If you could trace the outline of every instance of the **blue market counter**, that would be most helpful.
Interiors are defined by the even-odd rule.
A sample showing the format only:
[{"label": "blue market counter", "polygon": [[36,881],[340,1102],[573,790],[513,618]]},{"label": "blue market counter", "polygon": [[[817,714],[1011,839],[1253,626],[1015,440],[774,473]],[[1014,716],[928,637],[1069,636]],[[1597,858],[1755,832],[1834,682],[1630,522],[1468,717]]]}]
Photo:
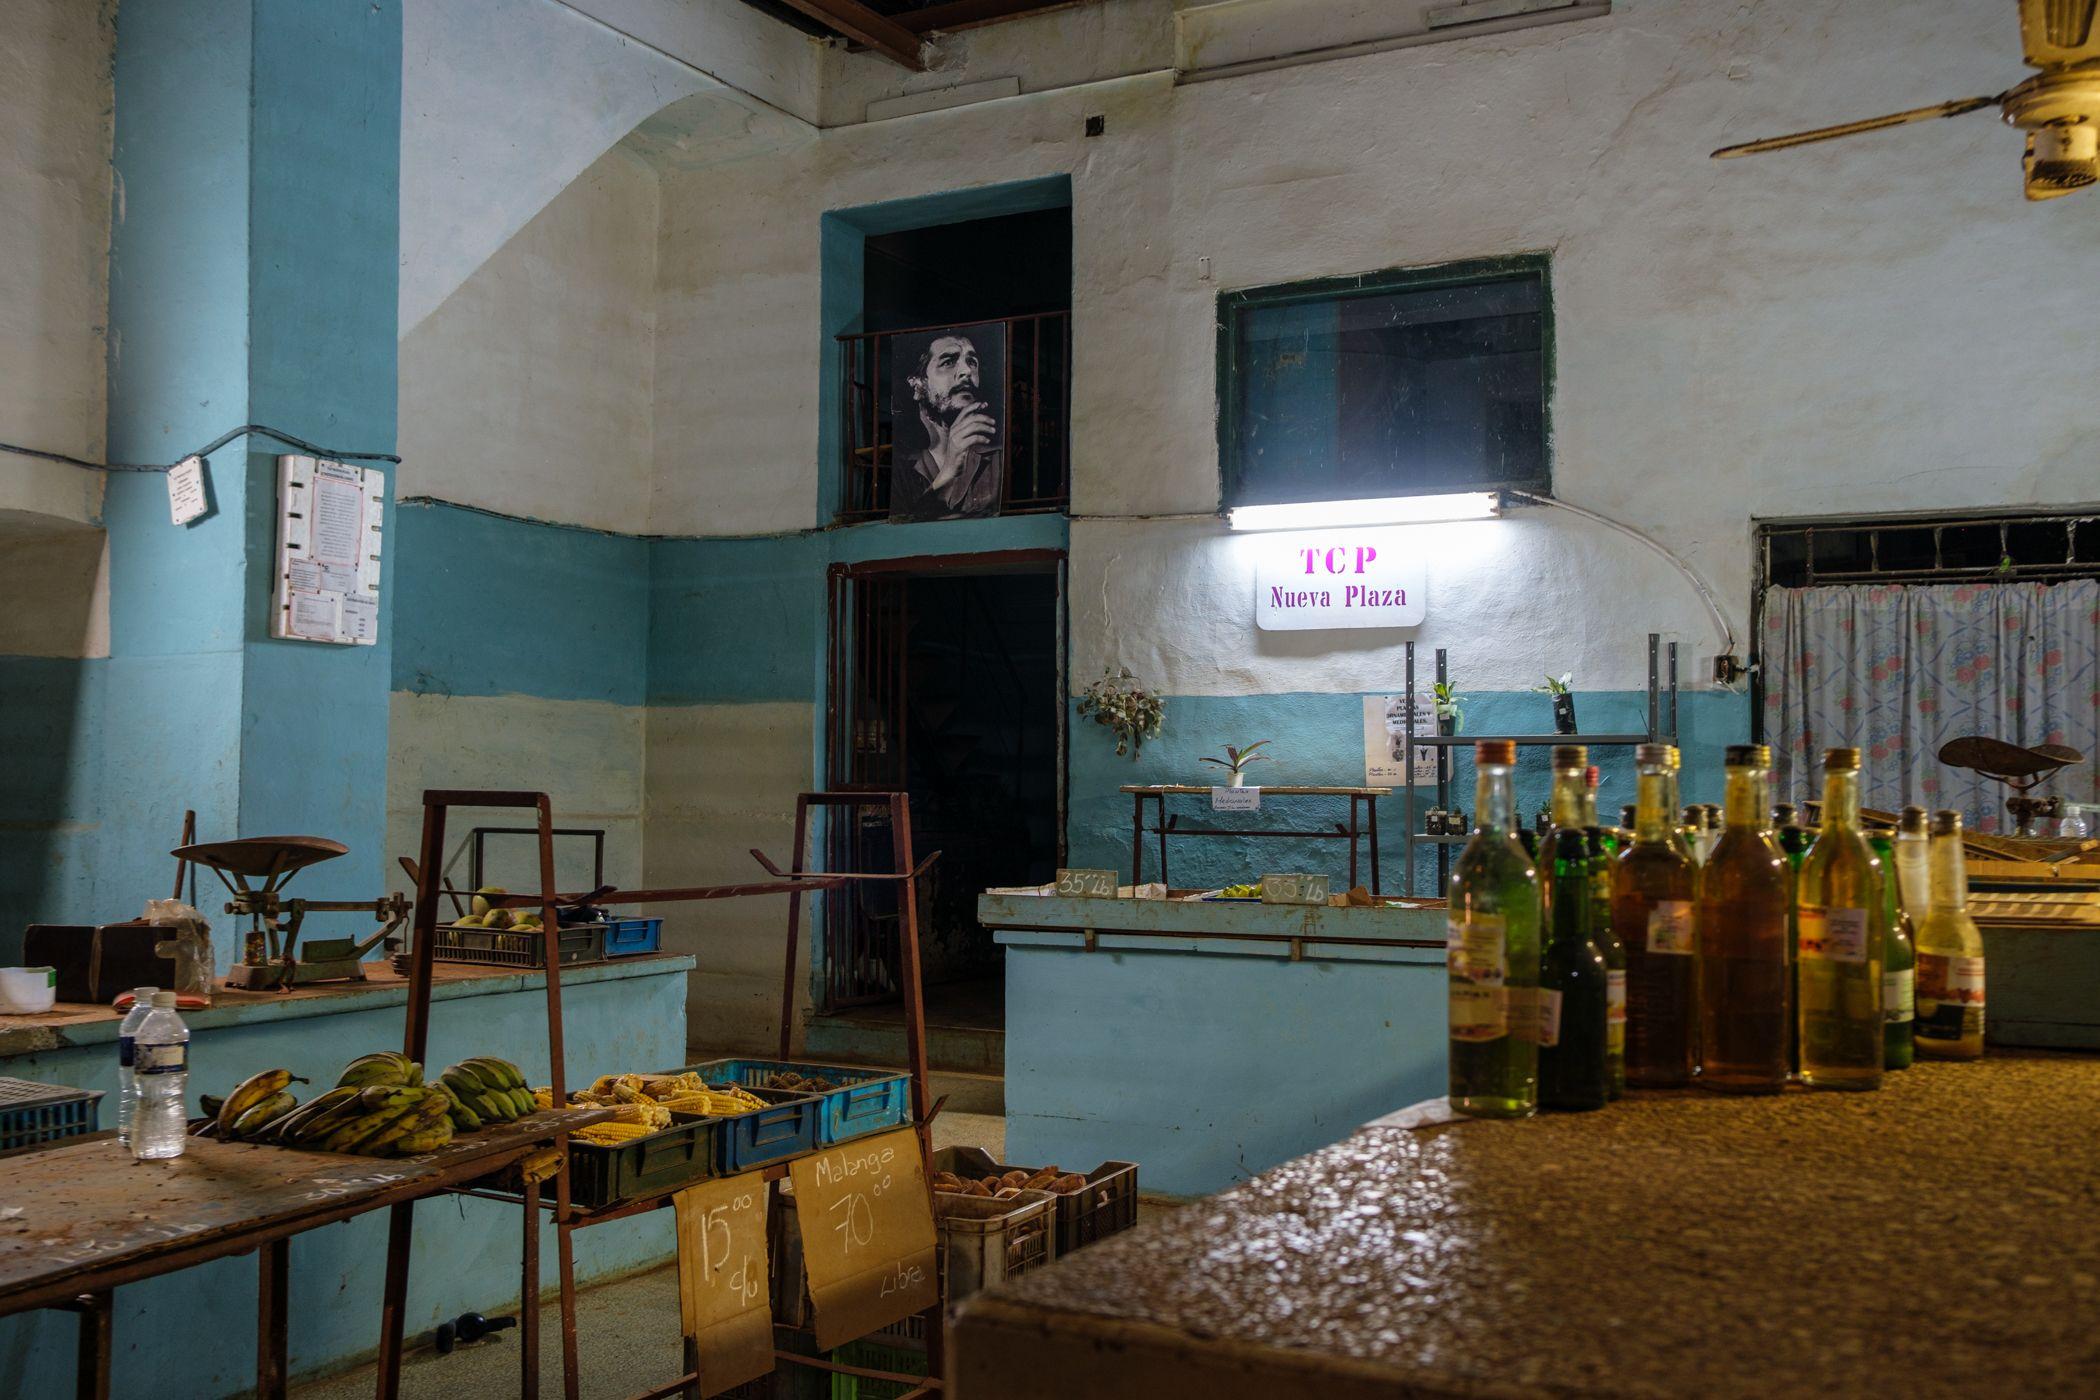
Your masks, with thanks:
[{"label": "blue market counter", "polygon": [[[287,994],[227,993],[210,1008],[184,1015],[192,1031],[189,1097],[221,1092],[253,1071],[281,1065],[325,1088],[348,1059],[402,1045],[407,982],[374,963],[371,982],[310,988]],[[231,1258],[116,1290],[115,1393],[202,1398],[248,1392],[253,1387],[256,1271],[252,1258]],[[568,1080],[577,1085],[607,1072],[669,1068],[686,1062],[685,994],[692,956],[640,956],[564,970],[561,976]],[[369,1358],[377,1344],[386,1231],[384,1212],[300,1235],[291,1242],[291,1369],[294,1376],[326,1373]],[[520,1242],[517,1207],[464,1198],[427,1201],[418,1208],[405,1334],[413,1339],[461,1311],[514,1312]],[[515,1060],[533,1084],[548,1082],[543,974],[441,965],[433,991],[429,1063],[434,1068],[478,1053]],[[42,1017],[0,1016],[0,1076],[114,1092],[116,1017],[101,1008],[63,1007]],[[77,1321],[66,1313],[34,1312],[0,1320],[0,1395],[71,1394]],[[609,1223],[576,1235],[578,1281],[615,1275],[666,1261],[675,1245],[668,1216]],[[555,1257],[551,1225],[542,1233],[542,1259]],[[113,1127],[114,1103],[105,1098],[101,1125]]]},{"label": "blue market counter", "polygon": [[1085,1169],[1106,1158],[1137,1161],[1147,1191],[1190,1196],[1210,1193],[1339,1138],[1384,1113],[1444,1092],[1446,1021],[1444,914],[1441,903],[1412,908],[1267,906],[1256,903],[1081,899],[999,893],[980,896],[978,916],[1006,949],[1006,1160]]}]

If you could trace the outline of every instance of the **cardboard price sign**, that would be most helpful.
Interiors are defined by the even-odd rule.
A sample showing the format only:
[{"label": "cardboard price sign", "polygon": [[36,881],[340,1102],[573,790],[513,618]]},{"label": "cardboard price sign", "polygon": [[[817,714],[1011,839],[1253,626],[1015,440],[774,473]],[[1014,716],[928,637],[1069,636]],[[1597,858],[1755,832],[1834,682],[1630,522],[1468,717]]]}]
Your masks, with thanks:
[{"label": "cardboard price sign", "polygon": [[818,1346],[827,1350],[934,1306],[938,1299],[935,1231],[919,1136],[906,1128],[854,1140],[790,1164],[790,1176],[801,1233]]},{"label": "cardboard price sign", "polygon": [[711,1396],[774,1371],[774,1343],[768,1281],[766,1231],[768,1187],[760,1174],[752,1173],[690,1187],[673,1196],[677,1235],[681,1321],[700,1381],[699,1394]]}]

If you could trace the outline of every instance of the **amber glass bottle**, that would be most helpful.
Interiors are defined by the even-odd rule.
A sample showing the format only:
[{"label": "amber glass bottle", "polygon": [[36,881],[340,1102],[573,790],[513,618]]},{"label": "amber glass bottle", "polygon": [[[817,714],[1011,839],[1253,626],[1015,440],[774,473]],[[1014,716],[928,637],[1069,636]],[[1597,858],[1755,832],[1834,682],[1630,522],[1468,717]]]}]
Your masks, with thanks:
[{"label": "amber glass bottle", "polygon": [[1516,746],[1507,740],[1476,743],[1476,829],[1456,861],[1449,887],[1447,954],[1449,989],[1449,1098],[1455,1112],[1476,1117],[1528,1117],[1537,1108],[1537,1050],[1535,1003],[1541,958],[1539,881],[1530,857],[1512,834],[1516,819],[1512,775]]},{"label": "amber glass bottle", "polygon": [[1930,909],[1915,933],[1917,972],[1914,1041],[1917,1055],[1936,1058],[1975,1059],[1983,1055],[1985,1028],[1985,951],[1979,929],[1966,910],[1967,888],[1961,814],[1950,809],[1933,812],[1930,833]]},{"label": "amber glass bottle", "polygon": [[1859,826],[1859,749],[1833,748],[1825,750],[1821,829],[1802,866],[1797,886],[1799,1052],[1802,1081],[1816,1088],[1878,1089],[1886,1055],[1883,974],[1886,940],[1882,867]]},{"label": "amber glass bottle", "polygon": [[1770,750],[1761,744],[1727,748],[1726,825],[1712,855],[1701,871],[1695,919],[1699,950],[1700,1085],[1723,1092],[1770,1093],[1781,1091],[1788,1077],[1787,1028],[1790,1017],[1786,953],[1789,893],[1785,864],[1764,833]]},{"label": "amber glass bottle", "polygon": [[1633,843],[1616,859],[1612,880],[1612,925],[1626,962],[1626,1080],[1635,1087],[1674,1087],[1690,1083],[1694,1069],[1697,986],[1694,917],[1697,868],[1675,839],[1671,826],[1669,747],[1662,744],[1637,747],[1638,784]]}]

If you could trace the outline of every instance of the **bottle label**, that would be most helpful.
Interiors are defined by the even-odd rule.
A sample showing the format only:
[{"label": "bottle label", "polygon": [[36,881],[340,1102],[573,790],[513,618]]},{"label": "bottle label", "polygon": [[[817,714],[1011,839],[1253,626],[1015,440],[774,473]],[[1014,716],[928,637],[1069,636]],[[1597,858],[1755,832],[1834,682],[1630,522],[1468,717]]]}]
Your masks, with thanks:
[{"label": "bottle label", "polygon": [[1447,920],[1447,963],[1452,978],[1474,983],[1499,985],[1507,981],[1506,924],[1501,915],[1469,914]]},{"label": "bottle label", "polygon": [[1827,908],[1802,904],[1798,912],[1798,948],[1801,957],[1856,964],[1867,962],[1868,936],[1867,910],[1854,908]]},{"label": "bottle label", "polygon": [[1450,1036],[1452,1040],[1471,1043],[1486,1043],[1503,1038],[1510,1030],[1509,988],[1501,985],[1488,985],[1454,979],[1450,984],[1449,995]]},{"label": "bottle label", "polygon": [[120,1068],[132,1068],[135,1063],[135,1038],[131,1036],[120,1036],[118,1041],[119,1049],[119,1060]]},{"label": "bottle label", "polygon": [[1985,1008],[1985,960],[1980,957],[1938,955],[1920,952],[1916,958],[1915,1011],[1918,1036],[1928,1039],[1957,1040],[1982,1034]]},{"label": "bottle label", "polygon": [[185,1072],[187,1067],[187,1043],[140,1045],[135,1046],[134,1059],[136,1073],[147,1074]]},{"label": "bottle label", "polygon": [[1647,950],[1655,954],[1690,955],[1694,953],[1693,908],[1690,901],[1671,900],[1658,902],[1649,911],[1647,933]]},{"label": "bottle label", "polygon": [[1885,1022],[1891,1024],[1909,1023],[1913,1020],[1915,1000],[1915,975],[1912,969],[1885,972],[1883,978]]},{"label": "bottle label", "polygon": [[1554,1047],[1559,1043],[1560,1020],[1563,996],[1561,992],[1545,989],[1538,989],[1531,998],[1535,1010],[1533,1035],[1524,1038],[1534,1039],[1541,1047]]},{"label": "bottle label", "polygon": [[1608,1056],[1623,1056],[1627,1023],[1626,996],[1626,972],[1622,970],[1608,970],[1607,975],[1607,1050]]}]

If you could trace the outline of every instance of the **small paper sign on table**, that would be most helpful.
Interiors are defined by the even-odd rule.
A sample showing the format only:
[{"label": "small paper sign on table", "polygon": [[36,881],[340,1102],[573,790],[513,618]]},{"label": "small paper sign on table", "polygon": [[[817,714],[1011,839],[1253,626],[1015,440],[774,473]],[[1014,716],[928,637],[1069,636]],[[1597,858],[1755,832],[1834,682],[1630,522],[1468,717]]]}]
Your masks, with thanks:
[{"label": "small paper sign on table", "polygon": [[1110,870],[1058,868],[1053,891],[1060,897],[1095,898],[1113,899],[1118,896],[1117,872]]},{"label": "small paper sign on table", "polygon": [[750,1173],[694,1186],[673,1196],[677,1238],[682,1331],[692,1348],[701,1396],[712,1396],[774,1371],[775,1358],[768,1275],[766,1230],[768,1186],[760,1174]]},{"label": "small paper sign on table", "polygon": [[1213,811],[1255,811],[1260,809],[1260,787],[1235,787],[1213,786],[1211,790]]},{"label": "small paper sign on table", "polygon": [[793,1162],[789,1169],[801,1231],[818,1347],[828,1350],[932,1307],[938,1301],[936,1237],[919,1138],[915,1129],[906,1128],[854,1140]]}]

